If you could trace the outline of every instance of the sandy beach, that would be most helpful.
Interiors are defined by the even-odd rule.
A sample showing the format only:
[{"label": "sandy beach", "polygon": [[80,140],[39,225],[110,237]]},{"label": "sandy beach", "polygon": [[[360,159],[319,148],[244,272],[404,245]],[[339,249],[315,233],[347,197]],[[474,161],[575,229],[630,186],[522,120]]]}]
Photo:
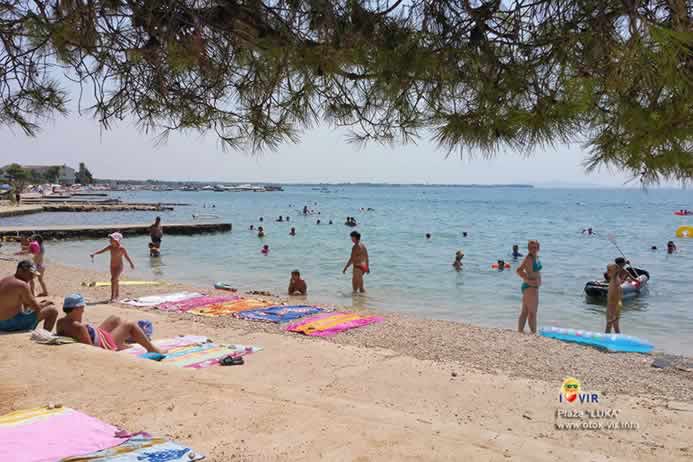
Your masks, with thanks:
[{"label": "sandy beach", "polygon": [[[206,454],[209,461],[256,460],[500,460],[577,461],[692,460],[693,408],[689,391],[693,373],[673,368],[654,369],[651,355],[613,354],[505,330],[481,328],[459,323],[420,319],[387,314],[383,323],[351,331],[327,340],[288,334],[275,325],[224,318],[206,318],[105,304],[110,289],[81,287],[82,281],[107,280],[107,273],[82,270],[51,263],[46,280],[57,304],[67,292],[81,291],[92,304],[86,309],[89,322],[98,322],[113,313],[130,320],[147,319],[154,323],[155,339],[183,334],[205,335],[218,342],[252,344],[264,347],[239,367],[216,367],[200,370],[180,369],[83,345],[44,346],[31,342],[27,333],[0,336],[0,360],[6,373],[0,386],[0,413],[59,402],[126,429],[167,436]],[[566,376],[578,377],[585,391],[600,394],[599,404],[592,406],[619,410],[618,421],[638,424],[636,430],[558,430],[556,425],[566,421],[558,417],[560,385]],[[122,287],[121,296],[149,295],[193,288],[214,294],[209,288],[168,284],[155,287]],[[0,261],[3,276],[14,272],[15,262]]]}]

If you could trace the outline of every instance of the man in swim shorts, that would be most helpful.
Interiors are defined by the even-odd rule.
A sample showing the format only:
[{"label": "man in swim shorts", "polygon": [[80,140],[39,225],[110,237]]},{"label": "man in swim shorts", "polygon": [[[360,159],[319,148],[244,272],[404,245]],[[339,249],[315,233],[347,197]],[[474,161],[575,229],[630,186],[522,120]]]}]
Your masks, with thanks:
[{"label": "man in swim shorts", "polygon": [[299,270],[293,270],[291,273],[290,284],[289,282],[288,293],[290,295],[306,295],[307,291],[307,285],[305,281],[301,278]]},{"label": "man in swim shorts", "polygon": [[161,225],[161,218],[157,216],[154,223],[150,227],[150,235],[151,243],[158,249],[160,249],[163,235],[163,229]]},{"label": "man in swim shorts", "polygon": [[18,263],[16,274],[0,280],[0,331],[7,332],[33,330],[42,320],[44,329],[52,331],[56,321],[58,313],[49,301],[37,301],[31,293],[30,283],[38,273],[33,263],[27,259]]},{"label": "man in swim shorts", "polygon": [[354,231],[350,234],[353,244],[350,258],[343,270],[345,274],[349,266],[353,265],[352,289],[354,293],[360,292],[364,293],[365,291],[363,279],[363,275],[370,273],[369,266],[369,259],[366,246],[361,241],[361,236],[359,232]]}]

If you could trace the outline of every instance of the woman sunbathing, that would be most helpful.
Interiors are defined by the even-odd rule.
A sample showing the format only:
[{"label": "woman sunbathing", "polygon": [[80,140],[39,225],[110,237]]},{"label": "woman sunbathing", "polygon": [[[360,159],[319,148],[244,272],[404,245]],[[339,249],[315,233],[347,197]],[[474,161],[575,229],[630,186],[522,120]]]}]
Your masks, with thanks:
[{"label": "woman sunbathing", "polygon": [[116,351],[128,348],[125,341],[130,338],[149,352],[164,353],[153,345],[142,330],[136,323],[125,321],[116,316],[110,316],[96,328],[82,321],[86,304],[84,298],[79,294],[72,294],[64,298],[63,310],[66,315],[57,321],[57,334],[73,338],[79,342],[99,347],[108,350]]}]

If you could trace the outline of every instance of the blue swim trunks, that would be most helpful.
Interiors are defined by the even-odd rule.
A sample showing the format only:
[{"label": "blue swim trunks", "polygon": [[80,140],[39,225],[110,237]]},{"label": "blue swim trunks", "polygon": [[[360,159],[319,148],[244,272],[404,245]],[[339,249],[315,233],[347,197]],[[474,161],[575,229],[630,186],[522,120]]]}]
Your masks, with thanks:
[{"label": "blue swim trunks", "polygon": [[0,331],[10,332],[19,331],[25,331],[34,329],[37,325],[38,321],[36,312],[32,311],[28,313],[21,312],[12,318],[0,321]]}]

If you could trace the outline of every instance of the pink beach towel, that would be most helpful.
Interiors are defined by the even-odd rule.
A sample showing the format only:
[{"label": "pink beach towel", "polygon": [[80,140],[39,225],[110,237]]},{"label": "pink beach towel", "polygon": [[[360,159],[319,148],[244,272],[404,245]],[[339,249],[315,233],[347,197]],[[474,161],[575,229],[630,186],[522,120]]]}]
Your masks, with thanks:
[{"label": "pink beach towel", "polygon": [[287,326],[286,330],[311,336],[332,336],[344,331],[351,329],[368,325],[374,323],[381,322],[384,318],[376,316],[362,316],[355,313],[347,312],[328,312],[300,320]]},{"label": "pink beach towel", "polygon": [[213,304],[223,303],[238,300],[241,298],[236,295],[224,295],[222,296],[203,296],[185,300],[178,302],[173,302],[163,303],[157,306],[157,308],[163,311],[170,311],[185,312],[197,308]]},{"label": "pink beach towel", "polygon": [[47,408],[37,408],[10,413],[0,417],[0,461],[45,462],[54,462],[66,457],[83,455],[121,444],[125,440],[114,436],[118,430],[116,427],[69,408],[63,408],[51,410]]}]

